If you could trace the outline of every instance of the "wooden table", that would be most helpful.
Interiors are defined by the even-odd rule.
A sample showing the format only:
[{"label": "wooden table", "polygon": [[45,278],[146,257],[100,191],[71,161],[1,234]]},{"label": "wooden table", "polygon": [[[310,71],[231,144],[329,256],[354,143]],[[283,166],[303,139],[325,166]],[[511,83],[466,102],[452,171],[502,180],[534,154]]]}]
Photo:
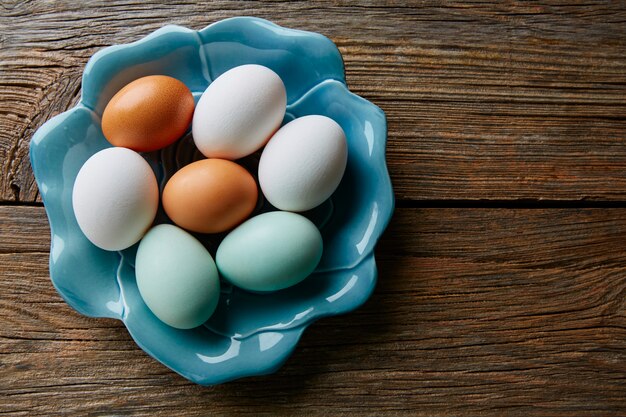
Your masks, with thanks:
[{"label": "wooden table", "polygon": [[[276,415],[563,415],[624,416],[626,411],[626,9],[622,2],[548,4],[544,2],[338,2],[299,1],[290,3],[217,1],[206,4],[183,1],[149,3],[117,0],[97,2],[1,1],[0,13],[0,413],[11,415]],[[28,160],[28,145],[34,131],[54,115],[72,107],[79,97],[81,72],[89,56],[105,46],[133,41],[170,22],[198,30],[211,22],[234,15],[257,15],[285,26],[320,32],[334,40],[344,56],[349,88],[383,108],[389,123],[388,161],[398,203],[394,218],[378,247],[379,283],[372,298],[355,313],[314,323],[284,367],[272,376],[250,378],[207,389],[191,384],[142,353],[117,320],[84,318],[65,305],[48,279],[49,228]]]}]

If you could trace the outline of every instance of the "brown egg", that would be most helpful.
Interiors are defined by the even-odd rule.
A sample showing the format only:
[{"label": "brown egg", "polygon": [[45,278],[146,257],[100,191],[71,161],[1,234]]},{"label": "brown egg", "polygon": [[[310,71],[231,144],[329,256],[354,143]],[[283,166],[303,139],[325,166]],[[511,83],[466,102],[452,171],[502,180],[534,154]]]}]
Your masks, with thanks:
[{"label": "brown egg", "polygon": [[167,183],[163,191],[162,201],[164,209],[173,222],[185,229],[196,232],[205,233],[216,233],[228,230],[236,226],[247,218],[252,212],[257,202],[258,194],[256,182],[249,172],[239,165],[231,161],[219,159],[205,159],[187,165],[174,174]]},{"label": "brown egg", "polygon": [[117,92],[107,105],[102,115],[102,131],[107,140],[114,146],[124,147],[141,152],[153,151],[164,147],[174,142],[184,134],[192,119],[194,110],[194,100],[190,91],[183,82],[171,77],[160,75],[153,75],[140,78],[133,81]]}]

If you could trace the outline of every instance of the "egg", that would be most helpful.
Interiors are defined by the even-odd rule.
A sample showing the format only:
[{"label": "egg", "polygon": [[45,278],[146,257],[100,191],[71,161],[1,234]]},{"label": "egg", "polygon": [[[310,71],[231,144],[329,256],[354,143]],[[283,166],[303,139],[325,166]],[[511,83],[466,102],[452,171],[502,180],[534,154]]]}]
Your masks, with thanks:
[{"label": "egg", "polygon": [[221,276],[237,287],[247,290],[261,292],[274,291],[286,288],[299,283],[313,272],[321,259],[323,247],[322,237],[315,225],[305,217],[296,213],[276,211],[258,215],[248,220],[229,233],[219,245],[216,255],[216,263]]},{"label": "egg", "polygon": [[135,269],[137,286],[143,300],[156,317],[170,326],[181,329],[190,329],[203,324],[213,313],[218,303],[220,288],[218,274],[214,260],[201,243],[190,234],[173,225],[162,224],[152,228],[141,241],[136,254]]},{"label": "egg", "polygon": [[298,118],[285,125],[270,139],[261,156],[258,170],[259,184],[264,195],[271,204],[282,210],[299,212],[314,208],[330,197],[340,183],[347,165],[347,146],[345,132],[335,121],[327,117],[318,115],[311,115]]},{"label": "egg", "polygon": [[129,149],[113,147],[99,151],[88,159],[77,174],[72,193],[72,205],[77,222],[84,235],[95,245],[103,249],[111,251],[122,250],[138,242],[151,225],[157,212],[159,192],[156,178],[149,164],[137,153]]},{"label": "egg", "polygon": [[194,100],[192,94],[185,84],[172,77],[160,75],[153,75],[140,78],[131,82],[116,93],[106,106],[102,116],[102,131],[107,140],[115,146],[130,148],[139,152],[153,151],[165,147],[179,139],[186,131],[192,119],[194,110]]},{"label": "egg", "polygon": [[258,196],[257,184],[252,176],[246,169],[234,162],[221,159],[206,159],[191,163],[178,171],[168,181],[163,191],[162,201],[164,209],[172,221],[182,228],[195,232],[206,233],[216,233],[228,230],[236,226],[249,216],[255,208]]},{"label": "egg", "polygon": [[278,75],[267,67],[251,64],[236,67],[224,73],[212,82],[200,98],[193,117],[192,130],[193,139],[197,147],[205,156],[233,160],[241,158],[254,152],[262,147],[279,127],[284,117],[286,108],[286,92],[284,84]]}]

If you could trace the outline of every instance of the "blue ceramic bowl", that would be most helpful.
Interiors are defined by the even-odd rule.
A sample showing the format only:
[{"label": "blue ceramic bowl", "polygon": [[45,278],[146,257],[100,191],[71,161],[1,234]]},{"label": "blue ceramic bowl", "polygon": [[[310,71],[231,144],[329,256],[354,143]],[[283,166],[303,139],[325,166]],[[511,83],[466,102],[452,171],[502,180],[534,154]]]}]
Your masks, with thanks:
[{"label": "blue ceramic bowl", "polygon": [[[84,70],[81,100],[77,106],[49,121],[36,132],[31,141],[30,159],[51,226],[50,274],[54,286],[69,305],[82,314],[93,317],[108,317],[122,320],[133,338],[142,349],[168,367],[197,384],[211,385],[246,376],[265,374],[275,371],[292,352],[305,328],[316,319],[353,310],[367,300],[375,285],[377,274],[373,250],[392,214],[394,199],[385,160],[386,124],[384,113],[376,106],[349,91],[346,87],[341,54],[329,39],[319,34],[283,28],[265,20],[243,17],[223,20],[198,31],[176,26],[167,26],[134,43],[105,48],[92,57]],[[251,63],[267,66],[280,75],[286,85],[288,102],[286,122],[296,117],[312,114],[326,115],[339,123],[346,132],[349,149],[347,170],[339,187],[329,201],[307,215],[320,225],[325,245],[323,258],[316,271],[299,285],[270,294],[254,294],[224,285],[216,313],[205,325],[191,330],[178,330],[164,324],[153,315],[140,298],[135,281],[133,264],[136,247],[120,252],[107,252],[91,244],[80,231],[72,211],[71,196],[75,178],[83,163],[97,151],[111,146],[103,136],[100,125],[101,114],[108,101],[120,88],[136,78],[153,74],[165,74],[183,81],[198,98],[212,80],[232,67]],[[180,140],[176,148],[145,155],[162,183],[179,166],[188,163],[194,152],[192,141]]]}]

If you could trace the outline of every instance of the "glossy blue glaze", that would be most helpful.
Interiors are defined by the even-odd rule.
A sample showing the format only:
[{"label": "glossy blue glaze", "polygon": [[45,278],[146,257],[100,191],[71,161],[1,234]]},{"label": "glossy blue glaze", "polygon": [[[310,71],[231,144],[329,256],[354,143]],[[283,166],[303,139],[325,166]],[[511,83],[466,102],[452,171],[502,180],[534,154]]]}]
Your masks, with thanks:
[{"label": "glossy blue glaze", "polygon": [[[306,326],[316,319],[353,310],[367,300],[375,285],[377,275],[373,251],[376,243],[390,219],[394,206],[392,189],[385,162],[386,124],[384,113],[373,104],[351,93],[346,87],[341,56],[333,43],[322,35],[279,27],[270,22],[255,18],[234,18],[218,22],[198,32],[177,26],[167,26],[134,43],[106,48],[94,55],[84,70],[82,101],[74,108],[50,120],[34,134],[30,150],[31,162],[51,225],[50,273],[53,284],[68,304],[85,315],[121,319],[138,345],[153,357],[191,381],[205,385],[215,384],[241,377],[271,373],[282,364],[293,350]],[[296,286],[269,294],[255,294],[225,285],[216,312],[205,325],[191,330],[177,330],[162,323],[147,308],[138,293],[134,273],[136,246],[121,252],[106,252],[92,245],[80,232],[72,211],[71,192],[77,172],[90,156],[109,145],[102,135],[99,119],[103,108],[116,91],[135,78],[151,74],[169,74],[185,82],[197,98],[213,79],[230,68],[246,63],[256,63],[275,69],[287,86],[288,106],[285,122],[308,113],[330,116],[342,126],[348,139],[349,157],[345,177],[332,198],[306,215],[320,227],[325,247],[322,260],[315,273]],[[190,140],[181,140],[175,148],[145,155],[162,184],[177,167],[199,157]],[[272,209],[266,203],[256,210],[261,212]],[[160,214],[157,221],[168,221]]]}]

